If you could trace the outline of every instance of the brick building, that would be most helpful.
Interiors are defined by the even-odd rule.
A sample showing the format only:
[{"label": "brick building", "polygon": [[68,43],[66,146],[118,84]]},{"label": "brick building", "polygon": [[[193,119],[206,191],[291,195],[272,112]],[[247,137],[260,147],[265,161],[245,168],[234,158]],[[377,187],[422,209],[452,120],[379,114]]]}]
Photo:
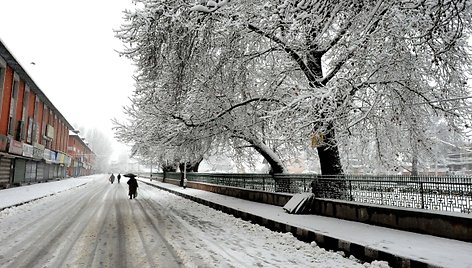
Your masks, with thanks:
[{"label": "brick building", "polygon": [[67,153],[69,137],[69,131],[73,128],[35,83],[6,47],[0,39],[0,175],[0,188],[3,188],[26,183],[44,181],[56,178],[66,177],[67,168],[71,163],[71,157]]},{"label": "brick building", "polygon": [[90,175],[94,172],[93,167],[93,163],[95,163],[95,159],[96,155],[89,147],[87,143],[85,143],[83,138],[78,135],[78,131],[72,131],[69,133],[68,146],[68,154],[71,158],[71,162],[68,168],[67,173],[69,176],[74,177],[88,175]]}]

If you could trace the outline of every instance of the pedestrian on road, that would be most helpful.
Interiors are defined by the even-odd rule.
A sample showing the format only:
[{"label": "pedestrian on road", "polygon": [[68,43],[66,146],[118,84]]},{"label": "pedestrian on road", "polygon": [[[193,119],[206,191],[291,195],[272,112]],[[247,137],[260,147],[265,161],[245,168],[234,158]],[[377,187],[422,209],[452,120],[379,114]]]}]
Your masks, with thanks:
[{"label": "pedestrian on road", "polygon": [[119,174],[118,173],[117,178],[118,183],[120,183],[121,175]]},{"label": "pedestrian on road", "polygon": [[137,175],[130,173],[124,175],[125,177],[129,177],[129,179],[127,183],[129,186],[129,194],[130,199],[136,198],[137,194],[137,190],[138,186],[137,180],[135,178]]},{"label": "pedestrian on road", "polygon": [[115,177],[113,173],[112,173],[109,179],[109,180],[111,183],[112,185],[114,183]]}]

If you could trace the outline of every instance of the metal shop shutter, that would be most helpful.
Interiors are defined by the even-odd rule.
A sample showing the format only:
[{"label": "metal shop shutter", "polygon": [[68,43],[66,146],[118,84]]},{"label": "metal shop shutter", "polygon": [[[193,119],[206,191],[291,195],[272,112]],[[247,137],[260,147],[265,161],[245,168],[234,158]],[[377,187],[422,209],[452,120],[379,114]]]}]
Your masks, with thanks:
[{"label": "metal shop shutter", "polygon": [[43,181],[44,179],[44,165],[46,164],[38,162],[37,164],[36,175],[36,181]]},{"label": "metal shop shutter", "polygon": [[47,164],[44,164],[43,167],[43,178],[46,180],[53,178],[51,170],[51,165]]},{"label": "metal shop shutter", "polygon": [[10,182],[11,163],[11,159],[7,158],[0,158],[0,186],[6,187]]},{"label": "metal shop shutter", "polygon": [[58,165],[54,165],[54,177],[57,178],[59,177],[59,166]]},{"label": "metal shop shutter", "polygon": [[35,181],[36,175],[36,162],[34,161],[28,161],[26,164],[25,180],[26,182],[30,182]]},{"label": "metal shop shutter", "polygon": [[17,158],[15,161],[13,175],[14,173],[13,179],[13,183],[16,185],[20,184],[24,182],[25,182],[26,164],[26,160]]}]

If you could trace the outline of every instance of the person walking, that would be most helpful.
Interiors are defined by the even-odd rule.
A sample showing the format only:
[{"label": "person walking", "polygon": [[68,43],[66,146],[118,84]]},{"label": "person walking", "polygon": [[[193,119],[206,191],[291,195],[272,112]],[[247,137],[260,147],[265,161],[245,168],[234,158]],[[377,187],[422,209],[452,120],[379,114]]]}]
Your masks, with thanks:
[{"label": "person walking", "polygon": [[118,183],[120,183],[121,175],[119,174],[118,173],[117,178]]},{"label": "person walking", "polygon": [[112,173],[109,179],[109,180],[111,183],[112,185],[114,183],[115,177],[113,173]]},{"label": "person walking", "polygon": [[130,199],[136,198],[137,196],[137,192],[138,184],[136,179],[135,178],[137,175],[130,173],[124,175],[125,177],[129,177],[129,179],[127,182],[127,183],[129,187],[129,191],[128,196],[129,194]]}]

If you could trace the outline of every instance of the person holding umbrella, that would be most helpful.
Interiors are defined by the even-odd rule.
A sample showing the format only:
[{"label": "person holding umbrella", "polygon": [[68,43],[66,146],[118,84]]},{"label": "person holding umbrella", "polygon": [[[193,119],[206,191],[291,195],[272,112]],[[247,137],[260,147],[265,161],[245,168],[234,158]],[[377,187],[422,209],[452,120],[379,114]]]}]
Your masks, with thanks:
[{"label": "person holding umbrella", "polygon": [[127,183],[129,187],[129,194],[130,199],[136,198],[137,194],[137,190],[138,186],[137,180],[134,178],[138,176],[137,175],[130,173],[129,173],[122,176],[130,178],[129,179],[127,182]]}]

